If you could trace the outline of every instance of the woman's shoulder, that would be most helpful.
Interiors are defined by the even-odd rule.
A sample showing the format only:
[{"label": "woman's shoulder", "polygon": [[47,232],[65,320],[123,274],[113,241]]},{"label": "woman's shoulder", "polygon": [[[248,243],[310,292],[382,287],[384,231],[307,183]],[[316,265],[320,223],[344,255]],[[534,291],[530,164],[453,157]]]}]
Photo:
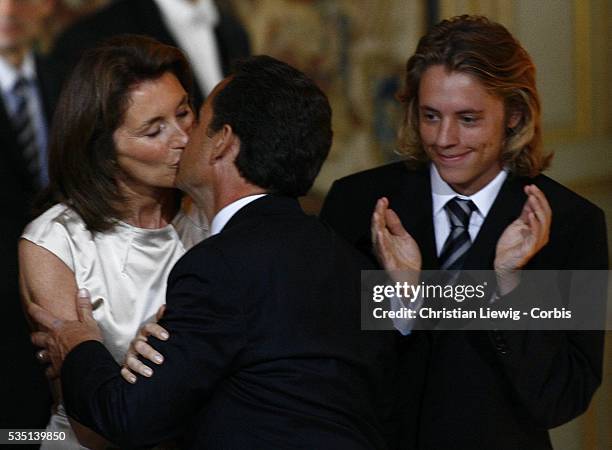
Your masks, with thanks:
[{"label": "woman's shoulder", "polygon": [[58,203],[48,209],[27,225],[23,233],[24,234],[37,234],[55,225],[74,231],[86,228],[85,224],[77,212],[68,205],[64,203]]},{"label": "woman's shoulder", "polygon": [[61,259],[70,269],[74,271],[74,264],[73,251],[76,242],[89,239],[89,233],[83,221],[76,211],[68,205],[61,203],[53,206],[39,216],[27,225],[20,237],[47,250]]},{"label": "woman's shoulder", "polygon": [[68,205],[64,203],[58,203],[47,210],[27,225],[23,231],[21,237],[35,243],[43,242],[53,238],[64,238],[75,239],[88,232],[85,224],[77,212]]}]

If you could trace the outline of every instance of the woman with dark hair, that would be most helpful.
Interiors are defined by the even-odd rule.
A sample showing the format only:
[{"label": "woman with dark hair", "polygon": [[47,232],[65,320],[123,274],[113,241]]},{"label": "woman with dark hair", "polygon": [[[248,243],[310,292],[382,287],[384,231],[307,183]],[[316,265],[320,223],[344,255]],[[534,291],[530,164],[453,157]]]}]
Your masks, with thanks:
[{"label": "woman with dark hair", "polygon": [[[179,50],[145,37],[123,36],[109,40],[85,54],[75,69],[61,96],[52,128],[50,155],[50,184],[46,204],[49,208],[26,227],[19,245],[21,289],[25,302],[34,301],[65,319],[77,318],[73,300],[77,288],[87,288],[92,295],[95,317],[103,332],[105,344],[119,363],[123,361],[131,341],[143,323],[152,319],[165,300],[166,280],[173,265],[188,249],[208,235],[208,224],[202,213],[181,208],[181,195],[175,188],[175,178],[182,151],[187,143],[194,118],[190,102],[191,77],[188,63]],[[82,448],[78,441],[91,448],[105,445],[100,437],[75,423],[73,434],[61,402],[48,425],[48,431],[65,431],[70,439],[60,443],[61,448]]]}]

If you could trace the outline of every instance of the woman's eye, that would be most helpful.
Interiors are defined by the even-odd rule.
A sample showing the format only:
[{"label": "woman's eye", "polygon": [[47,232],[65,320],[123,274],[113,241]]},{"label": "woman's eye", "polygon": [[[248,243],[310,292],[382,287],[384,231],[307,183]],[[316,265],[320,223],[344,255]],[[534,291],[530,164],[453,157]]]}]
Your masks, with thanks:
[{"label": "woman's eye", "polygon": [[177,117],[185,117],[187,116],[192,112],[188,109],[180,111],[177,113]]},{"label": "woman's eye", "polygon": [[159,135],[161,130],[159,128],[151,132],[145,134],[145,136],[151,138],[155,137]]},{"label": "woman's eye", "polygon": [[437,118],[435,114],[430,112],[424,112],[422,115],[423,119],[427,121],[432,121],[437,119],[435,118]]}]

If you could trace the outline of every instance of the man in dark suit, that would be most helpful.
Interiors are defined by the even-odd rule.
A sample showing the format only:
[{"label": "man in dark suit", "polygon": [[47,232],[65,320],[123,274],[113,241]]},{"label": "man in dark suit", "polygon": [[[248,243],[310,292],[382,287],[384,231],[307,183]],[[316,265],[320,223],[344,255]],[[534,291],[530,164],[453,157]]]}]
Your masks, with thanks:
[{"label": "man in dark suit", "polygon": [[3,212],[0,218],[0,266],[4,279],[0,286],[0,296],[3,300],[2,315],[4,321],[0,352],[5,361],[11,361],[11,370],[6,370],[2,376],[0,397],[7,400],[4,407],[0,409],[0,424],[4,428],[43,428],[48,420],[50,409],[50,397],[46,381],[34,358],[34,349],[28,340],[28,329],[19,299],[17,260],[17,241],[24,227],[31,218],[33,197],[46,185],[46,145],[48,128],[51,120],[52,109],[59,90],[57,71],[54,65],[33,52],[34,41],[39,34],[43,22],[51,11],[54,3],[50,0],[30,0],[20,1],[11,0],[2,2],[0,9],[0,125],[0,204]]},{"label": "man in dark suit", "polygon": [[[534,66],[528,54],[504,27],[480,17],[463,16],[441,22],[422,38],[415,53],[408,62],[406,84],[402,97],[407,109],[402,134],[407,160],[356,174],[334,182],[323,207],[320,217],[365,253],[373,257],[373,246],[386,269],[494,269],[498,280],[498,298],[491,298],[492,303],[515,304],[521,299],[520,271],[527,269],[607,269],[608,261],[605,224],[602,210],[540,173],[551,159],[541,149],[539,102],[535,85]],[[492,331],[482,332],[414,332],[406,338],[404,393],[406,439],[403,448],[442,449],[552,449],[547,431],[584,413],[602,378],[603,332]]]},{"label": "man in dark suit", "polygon": [[[217,7],[212,0],[187,1],[183,0],[120,0],[111,3],[99,11],[78,21],[59,36],[54,46],[53,57],[69,68],[73,67],[84,50],[94,46],[105,38],[124,33],[148,35],[166,44],[178,47],[183,50],[194,67],[195,77],[195,105],[198,109],[203,99],[230,69],[231,63],[235,60],[250,55],[249,39],[246,31],[229,9]],[[211,68],[217,68],[217,72],[211,72]]]},{"label": "man in dark suit", "polygon": [[302,73],[270,57],[261,56],[246,60],[207,97],[200,120],[182,157],[177,182],[212,218],[211,237],[189,251],[175,266],[168,280],[167,309],[160,323],[169,333],[169,340],[148,339],[165,358],[152,377],[130,384],[121,379],[118,366],[102,344],[88,297],[79,300],[80,322],[60,322],[33,304],[29,312],[41,324],[51,328],[50,334],[36,333],[33,340],[47,348],[56,369],[67,353],[61,372],[64,400],[69,414],[122,447],[149,445],[174,436],[187,427],[188,448],[386,449],[383,426],[388,381],[395,373],[394,332],[369,333],[360,330],[360,299],[359,254],[315,218],[304,215],[296,198],[307,192],[328,153],[331,142],[331,111],[325,95]]}]

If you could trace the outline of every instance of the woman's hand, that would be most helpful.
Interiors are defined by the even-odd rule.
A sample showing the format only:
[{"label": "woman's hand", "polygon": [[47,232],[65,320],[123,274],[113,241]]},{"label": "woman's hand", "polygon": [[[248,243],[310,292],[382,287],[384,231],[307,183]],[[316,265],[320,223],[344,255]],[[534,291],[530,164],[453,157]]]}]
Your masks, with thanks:
[{"label": "woman's hand", "polygon": [[122,377],[127,381],[133,384],[137,381],[136,373],[146,377],[151,377],[153,374],[153,370],[138,359],[139,355],[152,362],[158,365],[163,364],[163,356],[154,349],[148,342],[148,337],[153,336],[161,340],[167,340],[169,336],[168,332],[162,327],[156,323],[161,319],[165,310],[165,305],[161,305],[156,315],[156,322],[144,324],[133,339],[127,352],[121,372]]}]

